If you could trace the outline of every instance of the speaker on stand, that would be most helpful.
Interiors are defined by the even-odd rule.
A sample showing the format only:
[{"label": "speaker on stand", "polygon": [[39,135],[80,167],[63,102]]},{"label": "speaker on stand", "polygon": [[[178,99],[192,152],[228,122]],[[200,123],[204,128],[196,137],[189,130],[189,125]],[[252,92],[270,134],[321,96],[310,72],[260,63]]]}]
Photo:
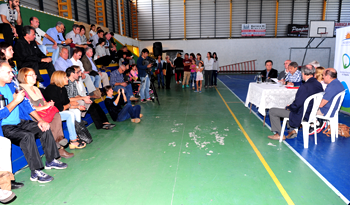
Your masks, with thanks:
[{"label": "speaker on stand", "polygon": [[155,58],[157,59],[158,55],[161,55],[162,57],[162,43],[160,42],[154,42],[153,45],[153,53]]}]

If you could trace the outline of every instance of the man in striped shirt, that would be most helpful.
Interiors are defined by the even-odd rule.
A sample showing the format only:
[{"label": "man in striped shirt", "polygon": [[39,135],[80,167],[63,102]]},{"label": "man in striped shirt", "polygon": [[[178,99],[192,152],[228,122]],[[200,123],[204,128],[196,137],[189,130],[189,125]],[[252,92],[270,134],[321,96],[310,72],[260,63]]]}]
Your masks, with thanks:
[{"label": "man in striped shirt", "polygon": [[301,71],[298,70],[298,64],[295,62],[291,62],[288,67],[289,72],[286,77],[285,79],[286,85],[293,86],[300,86],[302,81]]}]

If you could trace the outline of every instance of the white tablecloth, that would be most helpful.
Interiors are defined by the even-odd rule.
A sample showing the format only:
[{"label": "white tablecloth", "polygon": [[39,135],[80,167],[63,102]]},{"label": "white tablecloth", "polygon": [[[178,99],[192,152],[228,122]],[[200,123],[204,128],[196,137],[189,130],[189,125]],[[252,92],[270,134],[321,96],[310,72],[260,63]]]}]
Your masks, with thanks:
[{"label": "white tablecloth", "polygon": [[258,84],[254,82],[255,83],[250,83],[245,104],[247,108],[250,102],[251,103],[258,107],[258,112],[264,116],[266,115],[266,109],[275,108],[285,108],[285,107],[293,102],[295,98],[295,95],[297,91],[297,89],[288,89],[283,86],[281,87],[277,84],[268,84],[264,83]]}]

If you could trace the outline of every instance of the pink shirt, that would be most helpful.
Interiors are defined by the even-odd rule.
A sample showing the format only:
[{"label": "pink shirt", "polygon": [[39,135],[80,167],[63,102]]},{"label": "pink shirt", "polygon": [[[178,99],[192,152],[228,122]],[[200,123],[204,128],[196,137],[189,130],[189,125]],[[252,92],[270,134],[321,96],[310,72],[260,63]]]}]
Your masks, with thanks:
[{"label": "pink shirt", "polygon": [[191,70],[191,74],[192,73],[196,72],[196,65],[192,65],[190,66]]}]

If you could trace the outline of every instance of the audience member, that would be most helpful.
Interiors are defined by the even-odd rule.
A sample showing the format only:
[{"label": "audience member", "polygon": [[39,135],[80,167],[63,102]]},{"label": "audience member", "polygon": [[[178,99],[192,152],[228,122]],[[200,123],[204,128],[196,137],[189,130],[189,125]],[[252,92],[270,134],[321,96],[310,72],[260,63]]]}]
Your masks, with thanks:
[{"label": "audience member", "polygon": [[196,76],[196,83],[197,89],[196,91],[200,93],[201,93],[202,86],[203,76],[203,68],[204,70],[203,65],[204,63],[201,61],[199,61],[198,66],[196,68],[197,75]]},{"label": "audience member", "polygon": [[20,1],[18,0],[9,0],[7,4],[5,3],[1,4],[0,7],[0,32],[2,32],[4,37],[4,41],[11,45],[13,45],[14,36],[15,37],[22,37],[22,19],[20,9]]},{"label": "audience member", "polygon": [[265,63],[265,65],[266,69],[261,72],[262,77],[262,81],[265,82],[266,80],[270,80],[272,78],[276,78],[278,77],[278,73],[277,70],[276,70],[272,68],[273,64],[274,63],[270,60],[266,60]]},{"label": "audience member", "polygon": [[[0,179],[0,201],[5,199],[2,197],[7,194],[1,193],[1,190],[12,191],[10,190],[22,188],[25,185],[22,183],[16,182],[13,174],[12,174],[11,153],[11,141],[3,136],[2,131],[0,126]],[[4,109],[3,108],[1,112],[8,112]]]},{"label": "audience member", "polygon": [[139,72],[139,76],[141,81],[140,94],[141,102],[151,101],[150,94],[149,95],[150,80],[147,71],[148,70],[152,67],[152,64],[145,65],[144,66],[143,61],[146,60],[149,54],[149,53],[148,49],[144,48],[141,52],[141,57],[138,58],[137,63],[137,67]]},{"label": "audience member", "polygon": [[[69,60],[73,63],[72,64],[80,67],[82,73],[82,77],[77,81],[83,85],[84,85],[83,82],[84,82],[91,98],[101,98],[101,94],[99,88],[98,89],[99,83],[99,82],[97,78],[92,77],[87,73],[85,73],[85,70],[81,61],[80,60],[82,54],[81,50],[77,49],[73,51],[73,55],[71,59]],[[95,83],[98,86],[96,87],[95,88]],[[96,81],[98,82],[95,82]]]},{"label": "audience member", "polygon": [[284,63],[284,70],[280,72],[277,78],[279,81],[285,79],[287,75],[289,72],[288,68],[290,63],[291,63],[291,60],[286,60]]},{"label": "audience member", "polygon": [[183,79],[183,72],[184,72],[183,70],[184,68],[182,55],[181,53],[178,53],[176,59],[174,60],[175,70],[175,78],[176,84],[178,84],[182,82],[181,79]]},{"label": "audience member", "polygon": [[140,114],[141,110],[141,106],[139,105],[132,106],[131,104],[127,103],[127,97],[123,88],[118,90],[118,95],[117,95],[113,97],[113,90],[111,86],[106,86],[105,89],[106,94],[106,98],[104,102],[107,109],[112,119],[119,122],[124,121],[130,118],[131,118],[131,122],[138,123],[141,121],[142,114]]},{"label": "audience member", "polygon": [[[40,73],[39,69],[46,69],[50,77],[55,70],[55,69],[52,63],[52,58],[48,57],[44,54],[40,50],[34,40],[35,38],[35,29],[30,26],[23,26],[23,38],[18,39],[15,45],[14,50],[14,59],[16,60],[18,68],[27,67],[33,68],[37,76],[37,80],[40,82],[44,81]],[[39,87],[43,87],[42,83]]]},{"label": "audience member", "polygon": [[[56,26],[48,29],[46,32],[46,34],[52,38],[56,43],[62,47],[62,46],[66,46],[70,44],[73,41],[70,39],[65,39],[63,35],[65,27],[63,23],[59,21],[56,24]],[[53,45],[54,43],[49,39],[45,37],[44,36],[43,43],[45,46],[49,45]]]},{"label": "audience member", "polygon": [[214,52],[213,55],[214,62],[213,63],[213,74],[212,81],[212,85],[216,87],[217,85],[217,75],[219,71],[219,65],[218,58],[216,52]]},{"label": "audience member", "polygon": [[194,58],[191,59],[190,72],[191,70],[190,80],[189,85],[190,83],[190,89],[196,90],[196,74],[197,76],[196,67],[197,67],[196,63],[196,59]]},{"label": "audience member", "polygon": [[166,89],[170,89],[170,85],[172,76],[173,76],[174,66],[170,60],[170,58],[167,54],[166,59],[166,60],[163,64],[163,69],[167,70],[166,71]]},{"label": "audience member", "polygon": [[97,65],[101,65],[104,67],[101,69],[106,69],[106,65],[107,66],[111,63],[112,59],[110,55],[108,47],[105,47],[106,40],[102,38],[101,37],[98,41],[98,42],[95,49],[96,52],[94,58],[96,66]]},{"label": "audience member", "polygon": [[92,40],[92,44],[94,48],[96,48],[96,44],[97,45],[100,38],[103,38],[104,33],[103,30],[98,30],[96,34],[91,37],[90,40]]},{"label": "audience member", "polygon": [[[45,101],[41,92],[35,85],[36,83],[36,76],[34,70],[30,68],[22,68],[19,72],[18,76],[18,80],[21,82],[20,86],[24,89],[26,98],[30,101],[34,109],[39,113],[41,112],[44,115],[48,115],[47,109],[48,109],[54,106],[55,102],[51,100],[50,102]],[[64,119],[61,120],[61,117],[59,113],[56,113],[53,118],[51,122],[49,122],[52,134],[55,140],[60,156],[66,158],[70,158],[75,155],[72,153],[68,153],[64,148],[68,143],[67,139],[65,139],[62,127],[62,122]]]},{"label": "audience member", "polygon": [[[70,32],[66,34],[66,39],[72,39],[72,43],[74,44],[74,48],[75,47],[82,50],[83,53],[84,49],[88,46],[87,45],[83,45],[81,41],[80,30],[80,26],[76,24],[73,24],[72,28],[72,32],[71,30]],[[72,47],[71,48],[72,50]]]},{"label": "audience member", "polygon": [[127,60],[126,55],[128,54],[124,53],[123,54],[122,58],[119,58],[119,62],[118,64],[119,66],[122,65],[126,65],[124,66],[129,65],[129,60]]},{"label": "audience member", "polygon": [[82,96],[80,95],[75,82],[76,81],[80,78],[81,72],[80,67],[78,66],[72,66],[66,70],[66,72],[68,79],[68,85],[65,86],[67,90],[68,98],[69,98],[71,102],[83,102],[87,107],[86,106],[87,113],[89,113],[95,125],[96,129],[104,129],[108,130],[113,128],[115,125],[109,123],[107,118],[104,112],[101,107],[90,99],[90,96]]},{"label": "audience member", "polygon": [[182,83],[182,88],[185,88],[185,83],[187,88],[188,86],[189,88],[189,81],[191,73],[190,70],[191,60],[189,58],[189,54],[187,53],[186,52],[183,60],[184,70],[183,68],[184,74],[184,75]]},{"label": "audience member", "polygon": [[122,58],[124,53],[126,53],[126,58],[129,62],[130,66],[131,64],[135,64],[135,61],[134,61],[132,53],[128,50],[127,46],[122,46],[120,50],[117,53],[117,57],[118,59]]},{"label": "audience member", "polygon": [[117,91],[121,89],[125,91],[127,98],[128,103],[130,103],[130,101],[134,101],[139,99],[137,98],[135,98],[133,94],[133,90],[131,85],[129,82],[125,82],[123,75],[123,74],[127,68],[123,65],[120,65],[118,69],[112,72],[111,71],[110,79],[110,83],[113,87],[113,91]]},{"label": "audience member", "polygon": [[296,131],[293,129],[299,128],[302,120],[307,121],[309,117],[313,104],[311,101],[308,106],[303,119],[301,118],[303,117],[304,103],[307,98],[312,95],[323,91],[322,85],[313,77],[315,73],[315,69],[313,66],[311,69],[305,66],[302,66],[301,71],[303,79],[306,82],[301,85],[296,94],[295,99],[292,104],[287,106],[285,109],[277,108],[271,108],[269,112],[270,119],[271,123],[271,131],[276,133],[273,135],[267,137],[274,140],[280,140],[280,135],[284,135],[284,133],[280,133],[281,131],[281,118],[289,117],[289,125],[290,129],[289,133],[287,137],[283,136],[283,139],[290,139],[296,137]]},{"label": "audience member", "polygon": [[[41,51],[46,55],[48,52],[52,52],[52,63],[54,64],[57,59],[59,55],[59,49],[57,45],[57,42],[47,34],[39,28],[40,23],[38,18],[34,17],[31,17],[30,20],[30,26],[32,26],[35,30],[35,39],[36,43]],[[53,44],[54,45],[43,45],[43,43],[42,38],[44,37],[50,40]]]},{"label": "audience member", "polygon": [[207,57],[204,61],[204,74],[205,84],[205,88],[212,87],[212,76],[214,60],[213,60],[211,52],[209,52],[207,53]]},{"label": "audience member", "polygon": [[[54,178],[41,171],[43,164],[36,145],[35,139],[39,137],[45,154],[46,159],[45,168],[48,169],[63,169],[67,168],[67,164],[61,162],[55,159],[60,157],[56,144],[51,132],[49,123],[45,122],[38,114],[32,106],[28,99],[24,98],[25,94],[23,90],[15,94],[15,87],[14,83],[11,83],[13,76],[12,70],[8,63],[4,62],[0,62],[0,91],[3,96],[8,99],[8,105],[3,109],[1,117],[1,123],[4,137],[10,139],[12,144],[19,146],[23,152],[31,171],[30,181],[37,181],[40,183],[46,183],[52,181]],[[38,122],[32,121],[30,115]]]},{"label": "audience member", "polygon": [[163,65],[165,61],[161,59],[163,58],[161,57],[163,56],[159,55],[158,54],[156,62],[157,66],[156,69],[158,85],[158,88],[159,90],[161,85],[164,90],[165,83],[164,80],[164,76],[163,69],[166,69],[163,66]]},{"label": "audience member", "polygon": [[100,71],[97,67],[93,59],[92,60],[93,53],[92,48],[88,47],[85,50],[85,54],[82,58],[81,61],[85,70],[85,73],[89,74],[90,76],[95,78],[91,81],[95,82],[96,91],[98,88],[102,88],[101,83],[101,79],[102,81],[104,86],[110,85],[107,73],[103,72]]},{"label": "audience member", "polygon": [[56,61],[55,65],[54,66],[56,71],[61,71],[65,72],[65,70],[69,67],[73,65],[70,59],[68,59],[68,57],[69,53],[68,48],[64,47],[61,49],[60,56]]},{"label": "audience member", "polygon": [[96,34],[96,26],[93,24],[91,24],[89,34],[90,38]]},{"label": "audience member", "polygon": [[[12,181],[14,181],[14,175],[12,174],[11,155],[11,142],[10,140],[6,138],[1,136],[0,139],[0,157],[1,155],[0,162],[0,202],[3,203],[7,203],[13,200],[16,195],[11,191],[12,187]],[[25,185],[21,183],[17,183],[21,185],[17,187],[20,188],[24,186]]]},{"label": "audience member", "polygon": [[287,82],[285,83],[289,86],[300,86],[302,81],[302,78],[301,71],[298,70],[298,64],[295,62],[291,62],[288,67],[289,72],[288,73],[284,81],[283,79],[282,82]]},{"label": "audience member", "polygon": [[86,108],[80,105],[76,102],[72,102],[69,100],[67,91],[65,87],[68,83],[68,79],[66,75],[66,72],[62,71],[55,71],[51,78],[51,82],[49,86],[45,90],[44,94],[46,99],[53,101],[58,110],[62,120],[66,120],[67,127],[69,135],[70,142],[69,147],[71,149],[81,149],[86,147],[86,143],[79,139],[78,138],[75,127],[75,121],[81,122],[81,110],[85,110]]},{"label": "audience member", "polygon": [[[12,68],[13,73],[17,78],[18,72],[18,70],[13,60],[13,54],[14,54],[12,46],[6,42],[0,42],[0,60],[3,60],[7,62]],[[18,83],[16,78],[14,78],[15,84],[17,85],[20,83]]]},{"label": "audience member", "polygon": [[327,85],[324,81],[324,77],[323,75],[325,68],[323,67],[317,67],[316,69],[315,78],[321,83],[324,90],[326,89]]},{"label": "audience member", "polygon": [[[117,53],[116,53],[117,51],[116,44],[113,39],[112,36],[113,35],[109,32],[106,32],[104,36],[104,37],[106,40],[105,48],[106,46],[109,50],[110,55],[112,60],[113,60],[112,63],[118,62],[117,61]],[[135,61],[133,61],[133,64],[135,64]]]},{"label": "audience member", "polygon": [[309,63],[309,64],[315,67],[315,68],[320,67],[320,63],[317,61],[315,60]]},{"label": "audience member", "polygon": [[200,61],[202,61],[201,56],[200,52],[199,54],[198,52],[196,55],[196,65],[198,66]]}]

